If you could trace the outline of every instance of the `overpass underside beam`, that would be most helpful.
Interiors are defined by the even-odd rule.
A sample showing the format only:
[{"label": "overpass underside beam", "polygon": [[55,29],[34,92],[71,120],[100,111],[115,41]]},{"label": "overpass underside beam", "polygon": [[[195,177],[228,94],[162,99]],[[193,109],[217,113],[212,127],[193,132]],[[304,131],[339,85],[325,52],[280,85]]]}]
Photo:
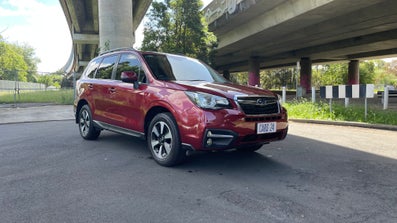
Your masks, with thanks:
[{"label": "overpass underside beam", "polygon": [[219,43],[215,56],[216,63],[219,70],[228,69],[232,72],[247,71],[250,57],[259,57],[266,61],[260,68],[265,69],[289,66],[294,66],[297,60],[303,57],[310,57],[313,63],[317,63],[337,61],[345,61],[382,56],[395,57],[397,48],[397,0],[372,0],[368,1],[356,0],[315,0],[311,1],[305,0],[268,0],[264,1],[242,0],[235,1],[213,1],[203,10],[209,24],[210,30],[214,32],[218,39]]},{"label": "overpass underside beam", "polygon": [[97,34],[87,34],[73,33],[72,35],[72,39],[74,43],[79,44],[98,44],[99,42],[99,35]]}]

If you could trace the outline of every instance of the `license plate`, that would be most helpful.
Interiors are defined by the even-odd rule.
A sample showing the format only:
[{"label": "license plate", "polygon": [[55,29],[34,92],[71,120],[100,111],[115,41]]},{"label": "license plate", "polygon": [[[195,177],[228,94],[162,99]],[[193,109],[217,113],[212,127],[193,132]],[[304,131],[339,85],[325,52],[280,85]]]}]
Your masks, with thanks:
[{"label": "license plate", "polygon": [[261,134],[272,133],[276,132],[277,128],[276,126],[276,122],[268,122],[266,123],[257,123],[257,134]]}]

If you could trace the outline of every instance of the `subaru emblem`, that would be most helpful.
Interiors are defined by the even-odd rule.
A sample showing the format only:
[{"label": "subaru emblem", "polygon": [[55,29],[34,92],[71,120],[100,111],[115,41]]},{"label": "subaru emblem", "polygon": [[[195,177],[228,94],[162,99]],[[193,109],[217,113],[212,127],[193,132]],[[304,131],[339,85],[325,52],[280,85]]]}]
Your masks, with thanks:
[{"label": "subaru emblem", "polygon": [[261,98],[259,98],[259,100],[258,98],[256,102],[257,104],[258,105],[266,105],[267,104],[265,99]]}]

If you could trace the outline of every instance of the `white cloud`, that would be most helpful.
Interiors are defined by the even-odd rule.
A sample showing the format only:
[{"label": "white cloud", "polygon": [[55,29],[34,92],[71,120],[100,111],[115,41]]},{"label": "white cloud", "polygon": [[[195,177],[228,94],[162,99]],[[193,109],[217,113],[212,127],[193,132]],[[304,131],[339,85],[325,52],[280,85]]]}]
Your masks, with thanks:
[{"label": "white cloud", "polygon": [[59,3],[54,5],[48,5],[41,3],[36,0],[24,0],[10,1],[3,1],[2,5],[0,5],[0,17],[2,21],[2,25],[8,27],[0,27],[0,29],[6,29],[2,34],[2,36],[11,42],[25,43],[31,46],[35,49],[36,55],[41,61],[37,68],[41,72],[53,72],[63,67],[69,58],[72,44],[69,30],[61,7]]}]

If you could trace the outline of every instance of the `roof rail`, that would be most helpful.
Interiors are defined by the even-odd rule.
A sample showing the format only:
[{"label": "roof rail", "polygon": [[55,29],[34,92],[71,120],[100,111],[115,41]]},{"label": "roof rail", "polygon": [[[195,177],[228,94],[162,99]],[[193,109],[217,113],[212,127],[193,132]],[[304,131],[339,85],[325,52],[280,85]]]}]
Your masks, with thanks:
[{"label": "roof rail", "polygon": [[132,47],[124,47],[120,48],[117,48],[105,51],[101,53],[98,54],[101,55],[107,54],[113,52],[127,50],[136,50]]}]

